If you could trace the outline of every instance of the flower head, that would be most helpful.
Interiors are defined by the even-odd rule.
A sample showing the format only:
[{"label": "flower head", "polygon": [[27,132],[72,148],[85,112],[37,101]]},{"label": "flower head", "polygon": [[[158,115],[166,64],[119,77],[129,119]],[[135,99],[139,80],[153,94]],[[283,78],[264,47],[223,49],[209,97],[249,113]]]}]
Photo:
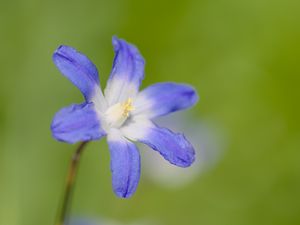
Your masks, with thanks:
[{"label": "flower head", "polygon": [[115,194],[120,197],[128,198],[135,192],[140,178],[140,154],[134,142],[144,143],[160,153],[166,160],[175,165],[182,167],[188,167],[193,163],[195,151],[190,143],[183,134],[173,132],[165,128],[157,126],[151,119],[180,110],[188,108],[194,105],[199,100],[196,92],[190,85],[166,82],[152,85],[140,92],[139,87],[144,76],[144,60],[136,47],[121,39],[114,37],[113,42],[115,53],[112,71],[103,95],[100,86],[97,68],[85,55],[68,46],[60,46],[53,55],[54,62],[60,71],[81,91],[85,98],[85,102],[81,104],[74,104],[59,111],[54,117],[51,127],[53,137],[60,141],[71,143],[82,141],[97,140],[107,135],[111,158],[112,181]]}]

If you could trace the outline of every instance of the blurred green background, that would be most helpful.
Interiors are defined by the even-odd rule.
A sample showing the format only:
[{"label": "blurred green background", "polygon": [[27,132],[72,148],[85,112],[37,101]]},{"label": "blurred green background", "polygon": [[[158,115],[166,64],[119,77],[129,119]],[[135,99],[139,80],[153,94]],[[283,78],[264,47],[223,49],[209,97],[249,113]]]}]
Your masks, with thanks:
[{"label": "blurred green background", "polygon": [[167,190],[142,177],[139,187],[133,198],[126,200],[116,198],[112,192],[108,149],[105,140],[91,143],[82,157],[72,210],[74,214],[95,217],[113,218],[124,223],[143,218],[152,218],[164,225],[197,224],[214,225],[255,225],[300,224],[300,109],[299,105],[300,91],[300,0],[259,0],[245,1],[231,0],[141,1],[137,0],[85,1],[53,1],[22,0],[8,1],[0,0],[0,77],[0,142],[0,225],[53,225],[56,217],[70,157],[76,146],[57,142],[52,138],[49,127],[54,113],[62,107],[83,101],[81,93],[58,72],[51,59],[53,51],[61,44],[71,45],[89,56],[97,66],[104,86],[110,72],[113,56],[111,37],[116,35],[137,45],[146,60],[146,76],[143,87],[155,82],[172,81],[189,83],[196,87],[201,97],[199,104],[190,111],[194,119],[210,120],[223,129],[228,140],[223,156],[219,163],[190,184],[181,189]]}]

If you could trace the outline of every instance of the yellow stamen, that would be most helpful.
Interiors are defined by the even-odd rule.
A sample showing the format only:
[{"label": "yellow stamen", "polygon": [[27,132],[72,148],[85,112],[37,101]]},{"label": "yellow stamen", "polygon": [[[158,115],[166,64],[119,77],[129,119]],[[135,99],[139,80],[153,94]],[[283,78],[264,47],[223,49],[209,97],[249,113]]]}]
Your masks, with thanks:
[{"label": "yellow stamen", "polygon": [[130,98],[128,98],[125,102],[121,103],[117,103],[109,107],[105,113],[107,123],[111,126],[116,127],[118,127],[122,125],[127,119],[128,118],[131,111],[134,110],[133,104],[133,100]]},{"label": "yellow stamen", "polygon": [[124,109],[123,113],[123,116],[127,117],[129,116],[129,112],[135,109],[133,105],[132,104],[132,99],[130,98],[128,98],[127,101],[122,104],[123,106],[123,111]]}]

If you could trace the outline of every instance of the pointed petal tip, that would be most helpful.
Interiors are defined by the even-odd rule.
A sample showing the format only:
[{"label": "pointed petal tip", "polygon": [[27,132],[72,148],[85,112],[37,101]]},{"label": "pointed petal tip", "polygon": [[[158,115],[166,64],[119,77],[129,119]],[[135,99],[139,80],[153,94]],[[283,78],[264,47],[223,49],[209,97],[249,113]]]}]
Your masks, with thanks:
[{"label": "pointed petal tip", "polygon": [[56,52],[58,52],[65,47],[65,45],[61,45],[63,44],[59,45],[55,51]]},{"label": "pointed petal tip", "polygon": [[185,168],[190,167],[195,161],[195,151],[193,147],[191,145],[186,151],[186,153],[184,157],[178,157],[176,162],[175,163],[171,163],[173,164],[180,167]]},{"label": "pointed petal tip", "polygon": [[77,52],[75,49],[69,46],[65,45],[59,45],[55,50],[53,54],[53,57],[57,55],[64,56],[65,56],[65,52],[68,51]]},{"label": "pointed petal tip", "polygon": [[177,166],[184,167],[188,167],[192,165],[194,163],[195,159],[195,154],[196,154],[193,146],[188,140],[184,134],[182,133],[177,133],[177,139],[180,140],[178,144],[179,144],[181,148],[185,149],[185,153],[182,158],[182,156],[181,156],[178,158],[182,160],[182,164]]},{"label": "pointed petal tip", "polygon": [[133,197],[131,196],[135,193],[130,193],[126,191],[128,190],[114,190],[114,194],[115,193],[117,197],[125,199],[127,199],[131,197]]},{"label": "pointed petal tip", "polygon": [[195,102],[199,101],[200,97],[196,89],[197,88],[192,87],[194,86],[188,85],[186,86],[189,86],[190,90],[190,95],[192,100],[193,98],[193,102],[197,103]]},{"label": "pointed petal tip", "polygon": [[120,39],[115,35],[112,37],[112,42],[113,46],[117,49],[119,42]]},{"label": "pointed petal tip", "polygon": [[169,160],[169,156],[166,155],[161,152],[160,153],[165,159],[169,161],[170,163],[179,167],[185,168],[189,167],[194,163],[195,159],[195,151],[193,146],[192,145],[186,138],[183,133],[178,133],[174,135],[178,136],[176,137],[178,146],[182,149],[182,150],[181,154],[177,154],[171,161]]},{"label": "pointed petal tip", "polygon": [[188,84],[182,84],[183,87],[185,87],[185,91],[182,93],[186,100],[190,102],[190,106],[188,107],[191,107],[195,105],[199,100],[200,98],[198,93],[196,89],[192,86]]},{"label": "pointed petal tip", "polygon": [[123,51],[126,51],[126,54],[132,55],[132,57],[134,57],[143,63],[145,63],[145,61],[143,57],[141,56],[140,52],[136,46],[137,45],[135,45],[131,43],[126,41],[125,39],[119,38],[115,35],[112,38],[112,42],[114,49],[114,51],[117,51],[123,49]]},{"label": "pointed petal tip", "polygon": [[118,38],[118,37],[114,35],[112,38],[112,44],[115,52],[119,51],[122,47],[122,45],[129,45],[129,43],[127,43],[124,39]]},{"label": "pointed petal tip", "polygon": [[74,144],[78,142],[76,141],[71,141],[67,139],[61,138],[60,135],[57,135],[55,130],[51,129],[52,133],[52,137],[56,140],[60,142],[64,142],[70,144]]}]

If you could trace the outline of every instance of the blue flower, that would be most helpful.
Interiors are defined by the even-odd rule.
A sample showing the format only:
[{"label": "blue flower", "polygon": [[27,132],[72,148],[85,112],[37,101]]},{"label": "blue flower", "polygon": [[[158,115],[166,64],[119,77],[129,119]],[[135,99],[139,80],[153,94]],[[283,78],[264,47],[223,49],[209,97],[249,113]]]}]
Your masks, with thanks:
[{"label": "blue flower", "polygon": [[173,132],[168,129],[157,126],[151,119],[180,110],[188,108],[194,105],[198,99],[196,91],[189,85],[168,82],[153,84],[139,93],[139,87],[144,77],[144,60],[136,47],[121,39],[114,37],[113,42],[115,54],[112,71],[104,92],[101,91],[97,68],[85,55],[68,46],[61,46],[54,52],[53,59],[55,64],[61,72],[65,76],[81,91],[86,101],[81,104],[74,104],[60,110],[54,117],[51,127],[53,137],[58,140],[69,143],[97,140],[106,135],[110,151],[113,190],[117,196],[127,198],[135,192],[140,178],[140,154],[134,142],[140,142],[146,144],[159,153],[169,162],[180,167],[189,167],[195,159],[195,152],[192,146],[183,134]]}]

